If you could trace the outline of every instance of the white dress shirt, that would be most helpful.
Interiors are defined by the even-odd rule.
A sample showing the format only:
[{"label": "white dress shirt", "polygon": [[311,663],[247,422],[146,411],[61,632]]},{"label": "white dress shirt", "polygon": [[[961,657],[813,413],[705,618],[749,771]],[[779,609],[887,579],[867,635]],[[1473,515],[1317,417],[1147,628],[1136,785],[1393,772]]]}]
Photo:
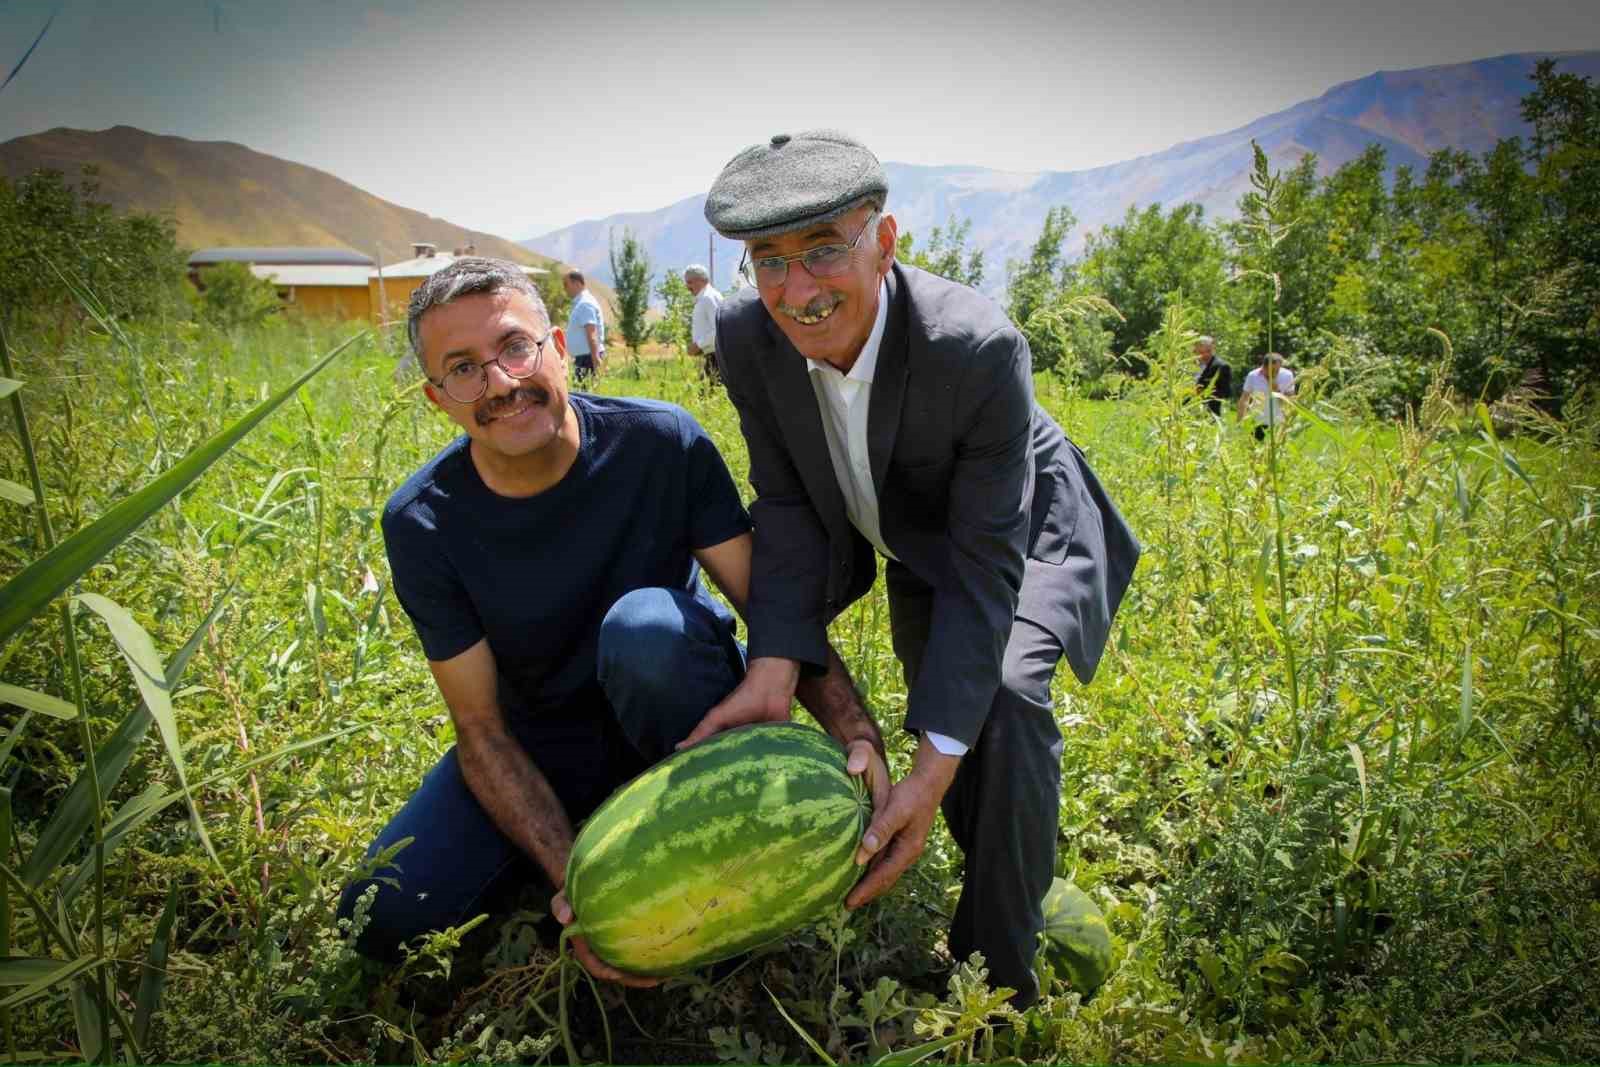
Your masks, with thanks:
[{"label": "white dress shirt", "polygon": [[[880,283],[876,318],[870,334],[849,373],[845,375],[823,360],[807,360],[831,461],[852,525],[887,559],[897,559],[885,544],[881,531],[877,492],[872,478],[867,436],[871,389],[887,320],[888,298],[886,281]],[[968,747],[954,738],[926,730],[927,737],[942,754],[963,756]]]},{"label": "white dress shirt", "polygon": [[721,293],[708,282],[696,297],[693,309],[691,327],[691,340],[706,354],[715,350],[715,330],[717,310],[723,299]]}]

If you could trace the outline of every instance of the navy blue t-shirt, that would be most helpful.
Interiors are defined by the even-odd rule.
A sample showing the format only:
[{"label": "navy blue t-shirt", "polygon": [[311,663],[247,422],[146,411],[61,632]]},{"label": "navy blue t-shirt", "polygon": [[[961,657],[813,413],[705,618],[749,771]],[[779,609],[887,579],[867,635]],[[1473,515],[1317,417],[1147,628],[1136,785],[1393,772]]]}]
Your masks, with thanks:
[{"label": "navy blue t-shirt", "polygon": [[498,666],[503,710],[509,715],[536,713],[564,705],[595,682],[598,631],[606,612],[624,594],[646,586],[684,589],[708,604],[732,627],[732,616],[702,588],[692,550],[715,546],[752,528],[730,474],[712,442],[689,413],[671,403],[576,394],[569,397],[580,424],[580,446],[573,466],[559,483],[530,498],[506,498],[487,488],[470,459],[467,436],[459,437],[411,477],[387,502],[382,523],[396,595],[411,618],[428,659],[450,660],[486,636]]}]

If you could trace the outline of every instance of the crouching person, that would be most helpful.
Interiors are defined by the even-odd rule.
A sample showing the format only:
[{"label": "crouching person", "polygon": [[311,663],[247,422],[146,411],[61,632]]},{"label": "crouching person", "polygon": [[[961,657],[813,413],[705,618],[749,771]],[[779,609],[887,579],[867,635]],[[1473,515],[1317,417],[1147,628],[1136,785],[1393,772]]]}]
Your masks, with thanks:
[{"label": "crouching person", "polygon": [[[466,432],[411,476],[384,508],[383,529],[396,595],[410,617],[455,727],[456,741],[372,844],[369,857],[412,837],[387,866],[345,888],[339,914],[349,918],[364,891],[378,887],[356,947],[367,956],[392,959],[410,938],[473,918],[504,888],[542,876],[558,891],[551,908],[563,923],[573,918],[561,892],[575,828],[616,787],[663,757],[744,677],[745,665],[731,613],[711,598],[699,581],[702,569],[741,610],[748,586],[751,525],[723,459],[690,414],[666,403],[568,393],[565,339],[520,268],[507,262],[469,256],[430,276],[410,300],[408,328],[430,400]],[[824,726],[843,743],[862,742],[852,764],[886,788],[876,729],[850,715],[851,698],[808,695]],[[595,976],[640,986],[652,982],[608,967],[574,937],[575,954]]]}]

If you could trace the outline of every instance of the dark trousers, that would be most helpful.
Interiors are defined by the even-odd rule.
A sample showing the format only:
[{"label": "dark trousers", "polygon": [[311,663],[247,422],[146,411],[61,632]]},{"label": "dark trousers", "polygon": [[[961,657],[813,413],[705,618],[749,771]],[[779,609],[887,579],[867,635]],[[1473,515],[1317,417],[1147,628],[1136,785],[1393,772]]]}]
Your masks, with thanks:
[{"label": "dark trousers", "polygon": [[573,375],[575,383],[586,383],[594,378],[596,370],[596,363],[592,355],[574,355],[573,360]]},{"label": "dark trousers", "polygon": [[[1042,902],[1053,878],[1059,821],[1062,739],[1054,715],[1049,688],[1064,648],[1053,632],[1020,617],[1014,621],[1004,654],[1001,683],[975,745],[965,755],[942,805],[948,828],[966,858],[963,885],[948,937],[950,953],[959,963],[978,950],[988,963],[990,985],[1017,989],[1013,1004],[1024,1008],[1039,996],[1033,964],[1043,923]],[[920,668],[931,622],[933,590],[901,565],[890,561],[886,573],[894,648],[911,687]]]},{"label": "dark trousers", "polygon": [[[549,782],[574,825],[590,814],[615,788],[664,757],[744,676],[743,652],[727,628],[704,603],[677,589],[647,588],[624,595],[610,610],[601,625],[596,684],[559,712],[509,721],[510,731]],[[356,947],[366,956],[393,960],[401,943],[426,932],[461,924],[522,884],[545,879],[535,862],[502,834],[466,785],[454,747],[443,756],[369,849],[369,858],[411,837],[389,865],[344,888],[339,917],[350,918],[362,893],[376,884],[376,897]]]}]

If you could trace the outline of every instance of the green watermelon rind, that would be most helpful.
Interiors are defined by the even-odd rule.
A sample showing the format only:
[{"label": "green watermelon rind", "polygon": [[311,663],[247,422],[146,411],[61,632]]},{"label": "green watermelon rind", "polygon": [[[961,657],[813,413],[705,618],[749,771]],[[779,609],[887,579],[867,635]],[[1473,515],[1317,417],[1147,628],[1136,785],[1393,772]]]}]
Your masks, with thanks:
[{"label": "green watermelon rind", "polygon": [[1112,949],[1109,930],[1102,912],[1084,892],[1071,882],[1058,877],[1054,879],[1043,901],[1045,928],[1041,936],[1043,953],[1057,974],[1066,977],[1075,989],[1087,995],[1100,987],[1109,975],[1112,963]]},{"label": "green watermelon rind", "polygon": [[829,736],[801,724],[755,724],[730,730],[663,760],[618,790],[587,820],[574,843],[564,887],[577,919],[576,928],[600,958],[624,971],[654,975],[680,974],[770,943],[836,909],[861,874],[853,857],[871,814],[862,780],[846,772],[844,751]]}]

